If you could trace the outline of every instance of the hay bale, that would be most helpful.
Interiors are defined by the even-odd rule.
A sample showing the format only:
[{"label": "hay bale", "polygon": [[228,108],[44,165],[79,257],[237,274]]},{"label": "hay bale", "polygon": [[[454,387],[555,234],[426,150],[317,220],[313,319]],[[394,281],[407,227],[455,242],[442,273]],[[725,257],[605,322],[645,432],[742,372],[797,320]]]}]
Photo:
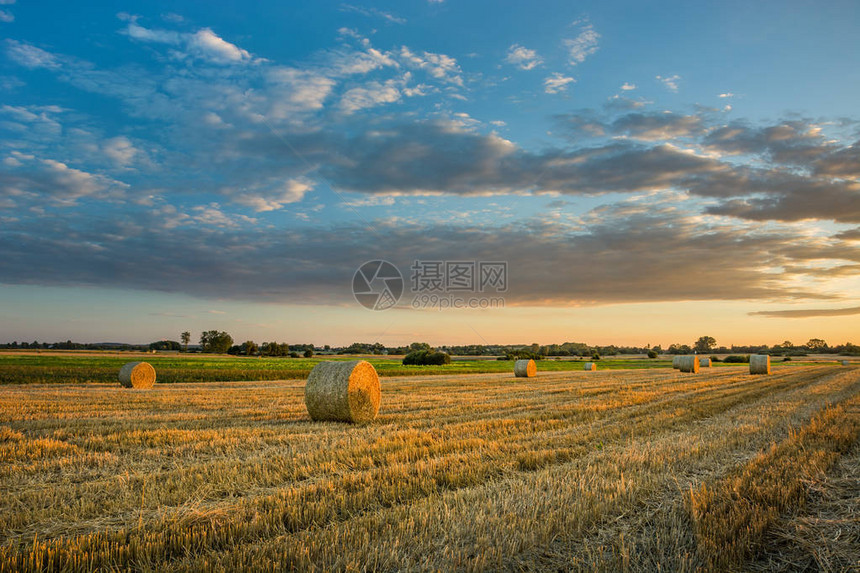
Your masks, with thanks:
[{"label": "hay bale", "polygon": [[677,355],[675,356],[674,356],[672,365],[673,369],[678,369],[680,366],[680,361],[682,357],[683,356]]},{"label": "hay bale", "polygon": [[851,363],[847,360],[842,360],[841,363],[844,366],[849,366],[850,364]]},{"label": "hay bale", "polygon": [[679,362],[679,371],[686,373],[698,373],[700,365],[699,362],[699,357],[695,355],[684,355],[686,356],[681,356],[681,360]]},{"label": "hay bale", "polygon": [[516,377],[532,377],[536,376],[536,364],[534,360],[530,359],[525,359],[521,360],[516,360],[514,367],[514,372]]},{"label": "hay bale", "polygon": [[376,371],[370,363],[362,360],[354,361],[328,361],[318,363],[308,377],[305,388],[305,405],[312,419],[316,421],[338,421],[360,423],[372,421],[377,415],[380,405],[380,382]]},{"label": "hay bale", "polygon": [[749,364],[750,374],[771,374],[770,355],[763,355],[755,354],[750,356]]},{"label": "hay bale", "polygon": [[699,366],[705,368],[711,367],[711,359],[709,358],[701,358],[700,356],[699,361]]},{"label": "hay bale", "polygon": [[153,366],[146,362],[131,362],[125,364],[120,370],[118,377],[121,385],[126,388],[145,389],[152,388],[156,381],[156,372]]},{"label": "hay bale", "polygon": [[586,362],[584,365],[584,370],[589,371],[596,371],[597,369],[596,364],[592,362]]}]

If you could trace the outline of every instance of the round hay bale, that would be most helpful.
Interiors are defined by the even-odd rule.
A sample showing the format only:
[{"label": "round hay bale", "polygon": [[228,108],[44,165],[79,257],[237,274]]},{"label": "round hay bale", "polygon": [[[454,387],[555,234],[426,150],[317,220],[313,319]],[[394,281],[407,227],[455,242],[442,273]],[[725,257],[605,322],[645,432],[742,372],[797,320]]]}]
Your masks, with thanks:
[{"label": "round hay bale", "polygon": [[763,355],[755,354],[750,356],[749,366],[750,370],[750,374],[771,374],[770,355]]},{"label": "round hay bale", "polygon": [[514,372],[516,377],[532,377],[536,376],[536,364],[534,360],[530,359],[525,359],[521,360],[516,360],[514,367]]},{"label": "round hay bale", "polygon": [[596,364],[592,362],[586,362],[584,365],[584,370],[587,371],[596,371],[597,369]]},{"label": "round hay bale", "polygon": [[305,405],[312,419],[316,421],[337,421],[357,423],[371,422],[379,411],[381,394],[379,378],[375,369],[369,362],[361,360],[354,361],[327,361],[318,363],[308,377],[305,388]]},{"label": "round hay bale", "polygon": [[847,360],[842,360],[841,363],[844,366],[849,366],[850,364],[851,363]]},{"label": "round hay bale", "polygon": [[673,359],[672,365],[673,369],[677,369],[680,367],[680,363],[682,356],[678,355],[675,355]]},{"label": "round hay bale", "polygon": [[156,372],[153,366],[146,362],[130,362],[122,366],[118,375],[119,381],[122,386],[127,388],[144,389],[152,388],[156,381]]},{"label": "round hay bale", "polygon": [[679,371],[686,373],[698,373],[700,365],[699,361],[699,357],[695,355],[686,355],[681,357],[681,359],[679,362]]},{"label": "round hay bale", "polygon": [[712,366],[710,358],[699,358],[699,366],[704,368],[708,368]]}]

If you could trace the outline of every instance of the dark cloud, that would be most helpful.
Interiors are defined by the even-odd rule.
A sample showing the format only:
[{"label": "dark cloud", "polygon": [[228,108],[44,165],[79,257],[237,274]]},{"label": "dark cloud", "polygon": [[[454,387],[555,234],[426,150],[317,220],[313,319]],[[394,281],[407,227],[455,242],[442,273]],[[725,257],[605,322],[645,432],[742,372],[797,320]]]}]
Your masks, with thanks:
[{"label": "dark cloud", "polygon": [[[597,209],[583,221],[567,224],[534,219],[518,224],[490,227],[402,224],[373,220],[370,226],[353,225],[285,231],[276,231],[238,222],[231,227],[213,217],[172,217],[166,211],[133,218],[126,216],[81,219],[45,217],[36,232],[28,222],[11,223],[0,228],[0,283],[79,286],[84,285],[186,293],[195,296],[305,304],[353,304],[349,284],[359,263],[379,258],[391,260],[407,275],[414,259],[508,261],[510,289],[505,295],[508,305],[554,305],[686,300],[760,300],[827,299],[832,297],[796,287],[765,269],[790,264],[800,266],[821,255],[792,250],[798,241],[792,232],[753,233],[745,228],[708,228],[674,208],[643,202]],[[738,261],[756,261],[745,266]]]},{"label": "dark cloud", "polygon": [[627,135],[638,139],[649,140],[662,140],[680,137],[689,137],[701,134],[705,131],[705,123],[702,117],[694,115],[680,115],[672,113],[630,113],[615,120],[610,127],[613,133]]},{"label": "dark cloud", "polygon": [[782,122],[776,125],[761,127],[754,127],[742,122],[734,122],[728,125],[712,129],[702,140],[703,145],[729,154],[749,154],[765,156],[774,163],[807,166],[835,149],[833,144],[828,143],[818,127],[806,121],[798,120]]},{"label": "dark cloud", "polygon": [[833,152],[821,158],[814,164],[815,172],[818,175],[833,177],[860,179],[860,142],[855,142],[853,145]]},{"label": "dark cloud", "polygon": [[826,309],[805,309],[791,310],[769,311],[760,311],[748,313],[751,315],[763,316],[773,318],[803,318],[822,317],[845,316],[860,314],[860,307],[848,307],[850,308]]}]

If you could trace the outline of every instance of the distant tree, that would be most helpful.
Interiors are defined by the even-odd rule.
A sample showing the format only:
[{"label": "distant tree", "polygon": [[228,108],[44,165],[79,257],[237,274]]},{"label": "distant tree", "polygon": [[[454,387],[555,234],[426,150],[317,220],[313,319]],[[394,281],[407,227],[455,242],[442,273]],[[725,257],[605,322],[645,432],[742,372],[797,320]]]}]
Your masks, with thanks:
[{"label": "distant tree", "polygon": [[303,356],[306,358],[312,358],[314,355],[314,350],[313,350],[309,348],[304,351]]},{"label": "distant tree", "polygon": [[292,351],[294,352],[289,352],[290,359],[291,358],[299,358],[300,356],[298,352],[296,352]]},{"label": "distant tree", "polygon": [[176,351],[180,350],[180,346],[179,342],[175,341],[165,340],[161,340],[149,344],[149,350],[163,351],[168,350],[172,351]]},{"label": "distant tree", "polygon": [[184,346],[184,351],[187,352],[188,350],[188,346],[190,342],[191,338],[191,334],[189,331],[185,331],[181,333],[181,342]]},{"label": "distant tree", "polygon": [[702,336],[695,342],[694,348],[697,353],[706,353],[716,346],[716,341],[713,337],[709,336]]},{"label": "distant tree", "polygon": [[655,359],[658,357],[658,353],[657,352],[653,350],[649,350],[647,354],[648,358],[651,359]]},{"label": "distant tree", "polygon": [[423,342],[414,342],[410,344],[409,349],[410,351],[431,350],[429,343]]},{"label": "distant tree", "polygon": [[419,349],[411,352],[405,356],[402,362],[405,365],[439,365],[450,364],[451,360],[450,355],[446,353],[428,349]]},{"label": "distant tree", "polygon": [[794,347],[793,343],[791,341],[787,340],[785,340],[782,344],[781,346],[786,349],[790,349]]},{"label": "distant tree", "polygon": [[258,353],[258,346],[254,341],[248,340],[243,343],[243,349],[245,354],[249,356],[253,355]]},{"label": "distant tree", "polygon": [[201,332],[200,343],[203,352],[208,353],[217,353],[222,354],[227,352],[231,347],[233,343],[232,337],[226,332],[214,330]]},{"label": "distant tree", "polygon": [[827,347],[827,343],[822,339],[816,338],[812,338],[806,343],[806,347],[812,350],[819,350],[823,349]]}]

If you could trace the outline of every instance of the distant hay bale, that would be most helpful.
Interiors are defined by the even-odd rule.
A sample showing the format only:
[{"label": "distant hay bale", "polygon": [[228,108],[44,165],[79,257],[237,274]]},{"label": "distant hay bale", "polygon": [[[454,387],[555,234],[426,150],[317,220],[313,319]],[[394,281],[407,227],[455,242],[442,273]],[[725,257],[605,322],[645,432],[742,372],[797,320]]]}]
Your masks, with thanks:
[{"label": "distant hay bale", "polygon": [[361,360],[354,361],[327,361],[318,363],[308,377],[305,388],[305,405],[312,419],[316,421],[337,421],[357,423],[371,422],[379,411],[381,394],[379,378],[375,369],[369,362]]},{"label": "distant hay bale", "polygon": [[675,356],[674,356],[672,365],[673,369],[677,369],[680,367],[680,363],[682,356],[678,355],[677,355]]},{"label": "distant hay bale", "polygon": [[118,377],[121,385],[126,388],[145,389],[152,388],[156,381],[156,372],[153,366],[146,362],[131,362],[125,364],[120,370]]},{"label": "distant hay bale", "polygon": [[699,358],[699,366],[707,368],[707,367],[711,367],[711,359],[709,358]]},{"label": "distant hay bale", "polygon": [[841,363],[844,366],[849,366],[850,364],[851,363],[847,360],[842,360]]},{"label": "distant hay bale", "polygon": [[597,369],[596,364],[592,362],[586,362],[584,365],[584,370],[587,371],[596,371]]},{"label": "distant hay bale", "polygon": [[681,356],[681,360],[679,362],[679,371],[686,373],[698,373],[700,365],[699,361],[699,357],[695,355],[684,355],[686,356]]},{"label": "distant hay bale", "polygon": [[765,355],[755,354],[750,356],[749,366],[750,370],[750,374],[771,374],[770,355]]},{"label": "distant hay bale", "polygon": [[521,360],[516,360],[514,367],[514,372],[516,377],[532,377],[536,376],[536,364],[534,360],[530,359],[525,359]]}]

